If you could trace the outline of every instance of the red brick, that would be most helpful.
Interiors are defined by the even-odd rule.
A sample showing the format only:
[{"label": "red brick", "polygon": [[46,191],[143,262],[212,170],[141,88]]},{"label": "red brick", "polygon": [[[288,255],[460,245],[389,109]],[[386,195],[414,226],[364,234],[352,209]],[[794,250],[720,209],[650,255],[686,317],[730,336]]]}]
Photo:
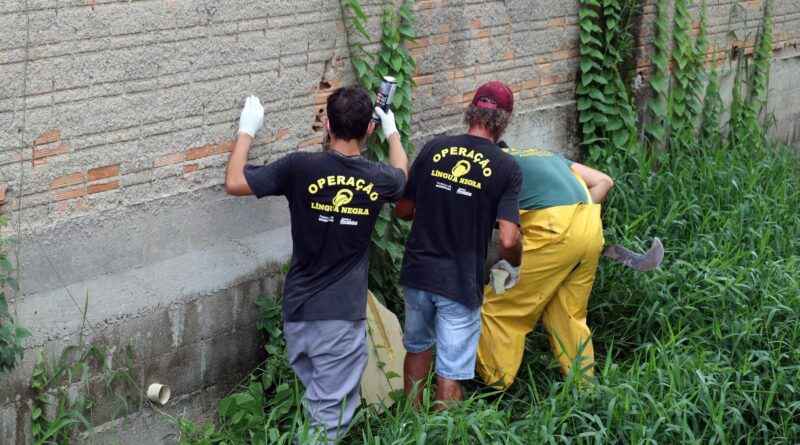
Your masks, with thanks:
[{"label": "red brick", "polygon": [[35,142],[34,140],[34,145],[42,145],[60,141],[60,130],[56,129],[54,130],[50,130],[43,133],[36,137]]},{"label": "red brick", "polygon": [[546,64],[541,64],[539,67],[544,74],[548,74],[550,70],[550,64],[548,63],[544,63]]},{"label": "red brick", "polygon": [[431,36],[429,39],[429,43],[432,45],[440,44],[444,44],[449,42],[449,35],[445,34],[441,34],[443,35]]},{"label": "red brick", "polygon": [[408,41],[406,46],[409,49],[423,48],[427,46],[428,46],[428,41],[425,39],[416,39],[412,41]]},{"label": "red brick", "polygon": [[191,148],[185,151],[185,159],[188,161],[210,156],[214,154],[214,149],[213,145],[206,145],[204,146]]},{"label": "red brick", "polygon": [[547,27],[560,27],[566,24],[566,19],[564,18],[556,18],[552,19],[547,20]]},{"label": "red brick", "polygon": [[120,165],[119,163],[111,165],[90,169],[87,176],[88,181],[94,181],[107,178],[114,177],[119,175]]},{"label": "red brick", "polygon": [[476,18],[472,20],[471,25],[473,29],[477,29],[481,28],[481,23],[480,19]]},{"label": "red brick", "polygon": [[5,203],[6,201],[6,192],[7,188],[5,187],[0,187],[0,204]]},{"label": "red brick", "polygon": [[12,154],[11,155],[11,162],[14,163],[21,162],[22,160],[23,159],[21,154],[19,153],[14,153]]},{"label": "red brick", "polygon": [[542,86],[551,85],[557,83],[559,77],[555,76],[549,76],[549,77],[542,79],[541,84]]},{"label": "red brick", "polygon": [[318,145],[322,143],[324,138],[324,135],[320,135],[312,138],[307,139],[303,141],[298,144],[298,148],[304,148],[309,146]]},{"label": "red brick", "polygon": [[434,79],[434,75],[432,74],[426,74],[428,75],[424,75],[416,76],[415,75],[414,80],[417,86],[429,84],[433,83]]},{"label": "red brick", "polygon": [[444,106],[452,105],[454,104],[461,103],[463,99],[463,95],[454,95],[450,96],[446,96],[442,98],[441,105]]},{"label": "red brick", "polygon": [[466,92],[462,97],[462,101],[465,105],[466,104],[470,103],[473,99],[475,95],[476,91]]},{"label": "red brick", "polygon": [[234,142],[235,141],[227,140],[219,143],[214,146],[214,154],[219,154],[231,152],[233,150]]},{"label": "red brick", "polygon": [[524,89],[530,89],[538,87],[540,83],[540,79],[529,79],[531,80],[524,81],[522,85],[523,90]]},{"label": "red brick", "polygon": [[434,1],[422,1],[421,3],[420,1],[419,8],[420,10],[431,9],[434,7]]},{"label": "red brick", "polygon": [[33,168],[37,168],[45,166],[47,164],[47,160],[45,159],[34,159],[33,158],[32,163]]},{"label": "red brick", "polygon": [[504,60],[510,60],[514,59],[515,55],[513,50],[507,50],[504,52],[503,59]]},{"label": "red brick", "polygon": [[465,77],[465,73],[466,74],[464,70],[453,70],[455,71],[450,71],[446,73],[446,78],[449,80],[461,78]]},{"label": "red brick", "polygon": [[84,182],[84,176],[83,172],[77,172],[62,176],[53,180],[51,187],[54,189],[59,188],[81,184]]},{"label": "red brick", "polygon": [[81,186],[81,188],[68,190],[57,192],[54,195],[54,201],[60,201],[74,198],[79,197],[84,195],[84,190]]},{"label": "red brick", "polygon": [[174,153],[158,156],[154,160],[154,168],[166,165],[174,164],[183,162],[185,158],[185,152],[177,152],[179,153]]},{"label": "red brick", "polygon": [[37,159],[64,154],[69,152],[69,148],[64,145],[60,145],[53,148],[33,148],[33,159]]},{"label": "red brick", "polygon": [[275,141],[279,141],[287,137],[291,132],[291,128],[284,128],[280,130],[279,130],[277,134],[275,136]]},{"label": "red brick", "polygon": [[451,31],[451,27],[450,24],[446,23],[444,24],[440,24],[439,27],[439,31],[443,33],[448,33]]},{"label": "red brick", "polygon": [[476,33],[477,38],[488,38],[490,35],[490,30],[481,30]]},{"label": "red brick", "polygon": [[522,82],[515,82],[515,83],[509,84],[509,87],[513,93],[517,93],[521,91]]},{"label": "red brick", "polygon": [[561,60],[568,59],[571,57],[571,51],[567,50],[563,50],[561,51],[557,51],[553,53],[552,54],[552,60],[555,61]]},{"label": "red brick", "polygon": [[88,186],[87,191],[88,194],[94,194],[116,189],[119,187],[119,182],[115,180],[116,181],[105,182],[107,183],[93,184]]},{"label": "red brick", "polygon": [[198,165],[196,164],[186,164],[184,167],[184,173],[188,174],[189,173],[196,171],[198,169]]}]

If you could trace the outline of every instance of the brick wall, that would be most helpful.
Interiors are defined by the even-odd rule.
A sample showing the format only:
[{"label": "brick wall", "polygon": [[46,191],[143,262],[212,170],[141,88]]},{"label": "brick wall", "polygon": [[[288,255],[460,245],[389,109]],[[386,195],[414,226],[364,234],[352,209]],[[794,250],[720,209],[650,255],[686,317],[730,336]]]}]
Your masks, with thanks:
[{"label": "brick wall", "polygon": [[[91,294],[89,319],[117,339],[142,339],[142,355],[148,356],[147,342],[152,340],[158,359],[141,358],[140,384],[176,370],[171,355],[215,351],[223,337],[244,350],[255,337],[251,318],[234,316],[249,308],[237,306],[234,315],[219,321],[209,313],[203,328],[182,309],[198,301],[224,309],[225,292],[265,278],[289,254],[286,205],[280,198],[261,201],[228,198],[220,188],[244,95],[258,94],[266,110],[265,123],[250,157],[255,163],[270,160],[297,149],[315,150],[322,139],[325,98],[340,86],[353,83],[340,6],[335,0],[11,0],[0,3],[0,206],[11,218],[12,231],[19,236],[20,291],[12,305],[19,320],[33,331],[25,361],[0,394],[0,436],[26,440],[27,402],[14,396],[24,393],[37,352],[44,346],[70,337],[80,325],[80,316],[63,290],[67,285],[76,295]],[[409,48],[417,63],[414,99],[414,141],[419,145],[432,135],[462,130],[461,111],[481,82],[497,78],[511,85],[517,99],[515,120],[506,137],[514,144],[534,143],[569,151],[575,147],[574,87],[578,64],[577,3],[552,0],[463,1],[442,0],[416,2],[418,41]],[[774,0],[774,63],[782,69],[771,83],[781,137],[800,140],[800,87],[791,75],[799,67],[800,5],[794,0]],[[752,51],[754,30],[764,1],[719,1],[709,1],[709,57],[720,57],[739,44]],[[647,79],[655,2],[646,0],[637,57],[637,72]],[[180,386],[184,392],[216,385],[219,366],[212,361],[190,369]],[[741,6],[750,26],[732,22],[738,37],[729,37],[729,13],[735,3]],[[379,0],[364,0],[372,35],[377,35]],[[253,362],[239,356],[240,374]],[[163,344],[152,339],[161,336],[174,340]]]}]

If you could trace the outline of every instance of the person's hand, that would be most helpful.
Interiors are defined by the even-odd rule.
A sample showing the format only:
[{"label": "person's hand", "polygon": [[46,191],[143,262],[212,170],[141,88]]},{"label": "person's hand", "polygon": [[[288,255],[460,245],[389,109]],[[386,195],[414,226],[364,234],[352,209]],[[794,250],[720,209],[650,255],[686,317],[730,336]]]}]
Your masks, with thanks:
[{"label": "person's hand", "polygon": [[384,112],[384,110],[379,107],[375,107],[375,111],[381,119],[381,123],[384,134],[387,139],[394,133],[398,133],[395,122],[395,118],[393,113],[390,109],[388,112]]},{"label": "person's hand", "polygon": [[239,124],[239,132],[243,132],[253,137],[263,124],[264,113],[264,109],[259,100],[258,97],[252,95],[247,97],[245,104],[241,112]]},{"label": "person's hand", "polygon": [[501,260],[491,267],[492,270],[502,270],[508,272],[508,276],[505,280],[504,287],[506,289],[511,289],[516,285],[519,280],[520,276],[520,267],[513,267],[507,260]]}]

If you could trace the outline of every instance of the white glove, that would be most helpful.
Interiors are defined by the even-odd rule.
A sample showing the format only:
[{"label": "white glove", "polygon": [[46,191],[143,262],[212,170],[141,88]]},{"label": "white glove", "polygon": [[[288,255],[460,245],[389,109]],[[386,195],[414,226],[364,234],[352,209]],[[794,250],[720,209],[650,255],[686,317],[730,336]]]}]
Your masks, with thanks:
[{"label": "white glove", "polygon": [[514,267],[509,264],[506,260],[501,260],[491,267],[491,270],[502,270],[508,272],[508,276],[505,280],[504,287],[506,290],[514,287],[518,283],[520,276],[520,267]]},{"label": "white glove", "polygon": [[384,134],[387,140],[392,133],[399,133],[396,127],[395,118],[393,113],[390,109],[388,112],[384,112],[384,110],[379,107],[375,107],[375,111],[381,119],[381,123]]},{"label": "white glove", "polygon": [[264,113],[264,109],[257,96],[248,96],[241,112],[239,124],[239,132],[243,132],[253,137],[263,124]]}]

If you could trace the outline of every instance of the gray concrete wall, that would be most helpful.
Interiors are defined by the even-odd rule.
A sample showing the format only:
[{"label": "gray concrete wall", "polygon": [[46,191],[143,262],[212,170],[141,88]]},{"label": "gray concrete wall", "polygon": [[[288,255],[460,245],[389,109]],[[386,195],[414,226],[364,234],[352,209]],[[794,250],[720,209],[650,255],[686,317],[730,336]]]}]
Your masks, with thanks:
[{"label": "gray concrete wall", "polygon": [[[9,0],[0,5],[0,179],[0,208],[12,218],[5,235],[17,235],[20,291],[11,302],[15,317],[33,332],[22,364],[0,388],[0,436],[2,443],[29,443],[30,378],[34,362],[42,349],[52,354],[74,339],[81,325],[83,297],[89,296],[90,340],[120,348],[130,343],[136,351],[135,381],[142,387],[155,380],[170,384],[178,401],[167,408],[171,413],[210,413],[217,399],[264,357],[254,325],[257,311],[252,302],[258,295],[275,293],[281,288],[279,266],[289,257],[291,242],[284,199],[230,198],[220,188],[243,96],[259,94],[266,109],[266,119],[250,158],[261,163],[298,149],[315,150],[322,137],[320,122],[326,97],[338,86],[353,83],[339,2],[332,0]],[[516,117],[505,138],[514,145],[534,144],[576,153],[574,83],[577,67],[577,2],[460,0],[418,1],[415,7],[419,40],[409,49],[417,62],[413,138],[418,145],[433,135],[462,131],[461,112],[480,83],[496,78],[509,83],[517,96]],[[793,0],[775,0],[775,52],[770,100],[777,119],[776,135],[791,141],[800,139],[797,72],[800,7]],[[115,434],[129,441],[134,427],[152,433],[137,443],[156,443],[166,426],[147,407],[134,416],[133,427],[106,425],[96,443],[110,443]],[[737,42],[725,39],[727,12],[734,2],[721,1],[710,10],[713,51],[721,53]],[[638,68],[646,78],[653,6],[647,1]],[[377,36],[379,1],[365,0],[372,34]],[[737,2],[756,15],[762,2]],[[750,28],[739,27],[744,45]],[[99,414],[98,424],[110,419]]]}]

